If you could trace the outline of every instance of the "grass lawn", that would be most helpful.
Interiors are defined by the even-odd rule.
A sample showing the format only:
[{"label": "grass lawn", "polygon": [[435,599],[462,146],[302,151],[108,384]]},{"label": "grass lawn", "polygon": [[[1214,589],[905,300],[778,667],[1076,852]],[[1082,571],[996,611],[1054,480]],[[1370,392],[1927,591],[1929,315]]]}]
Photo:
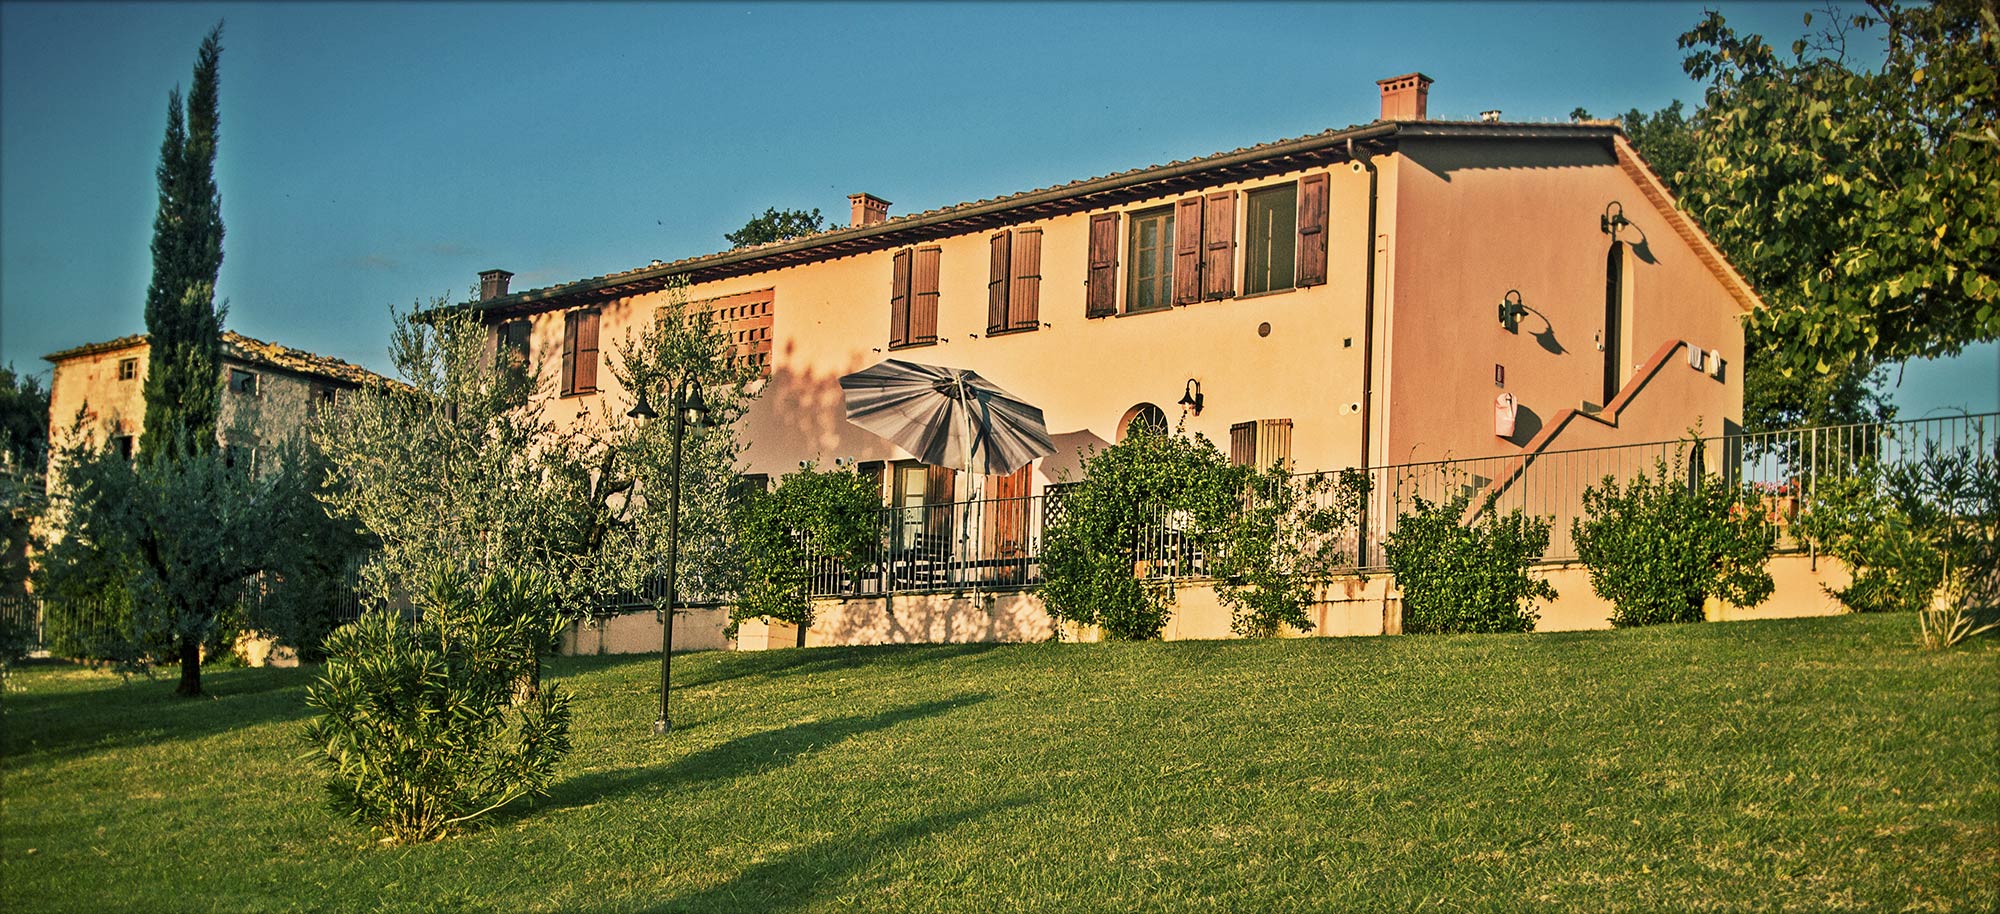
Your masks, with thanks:
[{"label": "grass lawn", "polygon": [[485,829],[429,846],[389,847],[324,811],[320,781],[299,755],[308,670],[221,670],[206,676],[213,700],[173,700],[171,676],[152,682],[63,667],[24,668],[8,683],[0,748],[0,908],[7,911],[490,910],[516,911],[1495,910],[1935,910],[1994,911],[2000,904],[2000,638],[1939,656],[1915,649],[1911,617],[1853,616],[1588,633],[1082,645],[964,645],[713,653],[676,658],[676,733],[655,739],[657,658],[557,660],[553,672],[576,695],[575,750],[551,798],[506,810]]}]

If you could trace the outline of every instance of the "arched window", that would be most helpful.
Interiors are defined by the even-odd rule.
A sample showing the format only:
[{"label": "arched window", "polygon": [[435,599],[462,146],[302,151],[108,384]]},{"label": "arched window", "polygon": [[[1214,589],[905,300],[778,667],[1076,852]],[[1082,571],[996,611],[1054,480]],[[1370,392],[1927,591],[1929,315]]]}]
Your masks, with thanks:
[{"label": "arched window", "polygon": [[1121,442],[1126,438],[1135,424],[1144,423],[1158,434],[1166,434],[1169,429],[1164,411],[1159,407],[1151,403],[1140,403],[1125,412],[1118,425],[1117,432],[1117,440]]}]

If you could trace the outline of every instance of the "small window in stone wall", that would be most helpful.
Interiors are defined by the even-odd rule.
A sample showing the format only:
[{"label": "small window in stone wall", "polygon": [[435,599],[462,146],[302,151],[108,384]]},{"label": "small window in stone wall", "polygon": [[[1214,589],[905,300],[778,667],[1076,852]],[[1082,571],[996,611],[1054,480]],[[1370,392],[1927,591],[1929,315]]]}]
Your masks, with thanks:
[{"label": "small window in stone wall", "polygon": [[258,393],[257,375],[251,372],[238,369],[230,369],[229,387],[232,392],[253,396]]},{"label": "small window in stone wall", "polygon": [[135,451],[135,436],[127,434],[113,436],[112,442],[114,448],[121,458],[129,461],[133,458]]},{"label": "small window in stone wall", "polygon": [[123,358],[118,362],[117,378],[122,381],[136,379],[139,359],[135,358]]}]

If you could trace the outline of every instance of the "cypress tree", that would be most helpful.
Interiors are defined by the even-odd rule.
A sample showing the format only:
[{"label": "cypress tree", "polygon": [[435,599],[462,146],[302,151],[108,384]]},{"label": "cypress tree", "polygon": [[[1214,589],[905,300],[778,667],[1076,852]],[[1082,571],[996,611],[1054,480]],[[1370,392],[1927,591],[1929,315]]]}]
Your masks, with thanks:
[{"label": "cypress tree", "polygon": [[151,350],[145,386],[144,451],[155,459],[169,459],[214,448],[220,409],[222,311],[215,306],[214,289],[222,259],[223,228],[219,194],[213,171],[219,133],[217,93],[222,24],[218,23],[201,44],[184,117],[179,87],[170,93],[167,124],[157,171],[159,198],[151,250],[154,266],[144,311]]}]

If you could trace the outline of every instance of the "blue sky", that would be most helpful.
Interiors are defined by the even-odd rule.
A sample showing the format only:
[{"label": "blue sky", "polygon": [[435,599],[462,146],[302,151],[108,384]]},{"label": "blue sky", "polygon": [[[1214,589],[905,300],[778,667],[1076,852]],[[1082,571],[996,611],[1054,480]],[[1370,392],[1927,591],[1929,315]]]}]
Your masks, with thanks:
[{"label": "blue sky", "polygon": [[[1510,120],[1561,120],[1579,104],[1600,116],[1700,97],[1682,71],[1674,37],[1700,19],[1702,3],[1408,4],[391,4],[36,4],[0,2],[0,359],[39,372],[45,352],[141,329],[157,156],[168,89],[187,82],[197,42],[215,21],[226,18],[219,178],[228,233],[219,287],[234,330],[385,369],[386,307],[447,294],[462,299],[482,268],[512,269],[517,290],[718,250],[726,233],[769,206],[813,208],[844,221],[846,194],[867,190],[905,213],[1369,121],[1378,110],[1374,79],[1419,70],[1433,77],[1432,116],[1469,118],[1496,107]],[[1907,417],[1948,409],[2000,410],[2000,347],[1989,343],[1944,364],[1910,366],[1897,393]],[[1721,3],[1731,24],[1790,42],[1813,3]]]}]

